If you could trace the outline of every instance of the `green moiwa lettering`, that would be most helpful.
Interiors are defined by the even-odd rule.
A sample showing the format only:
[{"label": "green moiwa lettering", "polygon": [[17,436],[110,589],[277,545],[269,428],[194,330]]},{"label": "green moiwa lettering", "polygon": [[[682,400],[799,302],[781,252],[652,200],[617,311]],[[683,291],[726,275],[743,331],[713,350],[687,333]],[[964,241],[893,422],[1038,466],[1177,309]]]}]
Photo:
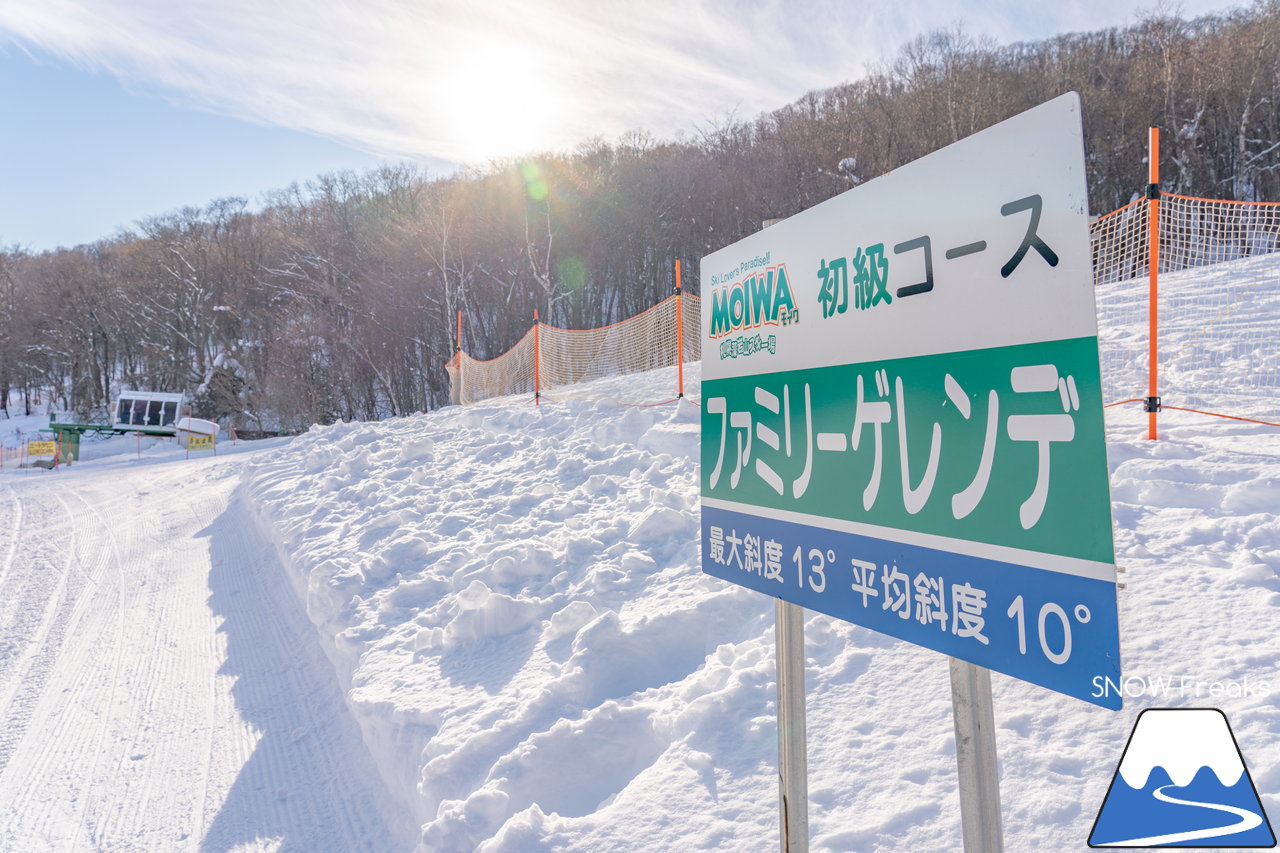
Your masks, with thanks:
[{"label": "green moiwa lettering", "polygon": [[724,288],[712,292],[712,299],[710,337],[720,337],[730,332],[728,297],[729,288]]},{"label": "green moiwa lettering", "polygon": [[777,268],[776,281],[774,292],[774,302],[771,316],[775,321],[786,312],[787,316],[795,308],[794,301],[787,275],[785,265],[781,265]]},{"label": "green moiwa lettering", "polygon": [[789,316],[795,309],[794,297],[790,287],[785,267],[781,265],[747,277],[743,281],[712,291],[710,337],[721,337],[737,329],[757,327],[766,323],[778,324],[780,317]]},{"label": "green moiwa lettering", "polygon": [[734,329],[744,328],[748,306],[745,288],[740,285],[732,288],[729,295],[729,328]]},{"label": "green moiwa lettering", "polygon": [[758,326],[765,322],[776,318],[776,314],[772,313],[773,304],[774,270],[770,269],[766,274],[758,274],[744,282],[744,286],[749,284],[751,295],[751,318],[748,327]]}]

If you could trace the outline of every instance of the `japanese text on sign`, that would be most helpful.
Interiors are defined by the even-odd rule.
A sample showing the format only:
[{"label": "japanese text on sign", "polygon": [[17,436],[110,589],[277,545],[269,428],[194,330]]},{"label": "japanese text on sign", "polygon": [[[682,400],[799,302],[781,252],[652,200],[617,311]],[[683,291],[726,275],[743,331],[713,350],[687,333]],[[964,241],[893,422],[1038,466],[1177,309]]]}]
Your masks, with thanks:
[{"label": "japanese text on sign", "polygon": [[711,288],[703,323],[701,480],[704,572],[1091,701],[1091,679],[1119,672],[1114,556],[1087,216],[1079,97],[1071,93],[857,187],[703,258],[702,278]]}]

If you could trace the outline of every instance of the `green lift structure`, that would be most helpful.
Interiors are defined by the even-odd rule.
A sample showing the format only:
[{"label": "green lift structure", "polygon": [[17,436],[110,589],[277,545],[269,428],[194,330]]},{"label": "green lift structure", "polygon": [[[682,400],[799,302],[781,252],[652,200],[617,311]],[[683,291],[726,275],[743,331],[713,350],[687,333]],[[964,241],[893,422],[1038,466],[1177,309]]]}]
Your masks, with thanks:
[{"label": "green lift structure", "polygon": [[118,424],[109,425],[68,423],[58,422],[55,416],[51,416],[49,430],[55,433],[57,439],[60,443],[60,464],[69,464],[80,459],[81,437],[87,433],[96,433],[102,435],[126,435],[130,434],[159,437],[173,437],[176,433],[172,427],[137,426]]},{"label": "green lift structure", "polygon": [[177,393],[154,392],[135,390],[123,390],[113,408],[114,422],[110,424],[85,424],[59,422],[56,415],[51,415],[49,430],[54,432],[61,448],[59,456],[60,465],[79,460],[81,437],[87,433],[97,433],[101,435],[135,435],[161,437],[172,437],[177,433],[173,422],[183,414],[184,395]]}]

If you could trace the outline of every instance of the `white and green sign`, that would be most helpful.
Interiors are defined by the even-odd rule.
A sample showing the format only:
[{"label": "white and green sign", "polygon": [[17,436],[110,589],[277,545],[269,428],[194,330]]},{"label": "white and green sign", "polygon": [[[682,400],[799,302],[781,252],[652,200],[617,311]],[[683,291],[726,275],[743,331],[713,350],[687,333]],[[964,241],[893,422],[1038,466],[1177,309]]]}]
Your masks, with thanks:
[{"label": "white and green sign", "polygon": [[1079,102],[1074,92],[990,128],[703,258],[702,476],[704,572],[1107,707],[1119,707],[1118,697],[1095,686],[1119,678],[1114,561]]}]

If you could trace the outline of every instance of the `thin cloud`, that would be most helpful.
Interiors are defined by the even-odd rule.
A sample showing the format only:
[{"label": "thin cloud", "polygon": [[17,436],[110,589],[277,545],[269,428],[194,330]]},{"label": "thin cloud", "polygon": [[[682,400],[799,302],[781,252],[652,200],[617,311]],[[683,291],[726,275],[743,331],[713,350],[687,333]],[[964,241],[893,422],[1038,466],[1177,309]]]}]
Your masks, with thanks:
[{"label": "thin cloud", "polygon": [[592,136],[612,137],[637,128],[666,136],[734,112],[747,116],[782,105],[808,91],[862,75],[869,63],[894,54],[903,41],[925,30],[949,25],[967,12],[969,32],[1009,40],[1128,22],[1133,15],[1117,3],[1088,0],[1043,13],[1029,32],[1021,2],[999,0],[969,7],[941,0],[880,0],[852,3],[818,0],[663,0],[625,5],[604,0],[492,0],[482,3],[406,0],[198,0],[176,4],[168,0],[0,0],[0,27],[20,44],[27,43],[88,68],[108,71],[136,90],[160,94],[176,104],[322,135],[378,154],[472,162],[534,150],[569,148]]}]

